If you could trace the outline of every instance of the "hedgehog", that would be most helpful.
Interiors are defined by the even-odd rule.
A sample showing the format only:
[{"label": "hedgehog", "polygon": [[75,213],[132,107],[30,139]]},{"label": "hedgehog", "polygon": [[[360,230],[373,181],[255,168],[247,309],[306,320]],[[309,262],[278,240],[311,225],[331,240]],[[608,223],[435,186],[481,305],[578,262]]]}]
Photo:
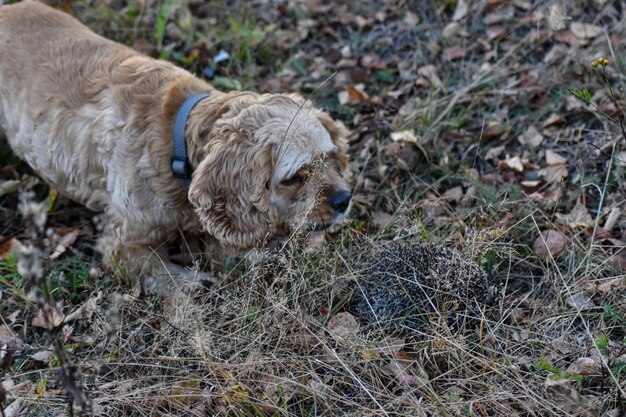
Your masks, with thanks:
[{"label": "hedgehog", "polygon": [[372,254],[354,270],[358,271],[349,306],[363,322],[379,325],[390,325],[410,330],[421,330],[435,318],[443,318],[452,329],[466,328],[470,323],[477,323],[481,315],[482,308],[489,300],[489,292],[484,271],[466,255],[452,248],[433,243],[421,242],[391,242]]}]

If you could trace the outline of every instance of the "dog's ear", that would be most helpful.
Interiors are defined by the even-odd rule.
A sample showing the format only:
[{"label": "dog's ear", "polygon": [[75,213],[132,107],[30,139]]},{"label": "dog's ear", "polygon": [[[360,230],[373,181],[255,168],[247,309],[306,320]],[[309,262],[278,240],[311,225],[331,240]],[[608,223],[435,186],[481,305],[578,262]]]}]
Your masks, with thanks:
[{"label": "dog's ear", "polygon": [[347,137],[349,133],[345,126],[340,121],[335,121],[325,112],[317,110],[316,115],[324,127],[328,132],[332,140],[336,147],[337,159],[343,169],[347,169],[348,163],[348,146]]},{"label": "dog's ear", "polygon": [[227,125],[223,125],[211,132],[211,136],[203,150],[203,157],[193,174],[192,181],[189,192],[189,198],[201,222],[208,232],[226,245],[240,249],[251,248],[261,243],[275,226],[276,212],[269,199],[269,192],[266,186],[269,182],[272,174],[271,148],[267,145],[257,143],[250,138],[249,132]]}]

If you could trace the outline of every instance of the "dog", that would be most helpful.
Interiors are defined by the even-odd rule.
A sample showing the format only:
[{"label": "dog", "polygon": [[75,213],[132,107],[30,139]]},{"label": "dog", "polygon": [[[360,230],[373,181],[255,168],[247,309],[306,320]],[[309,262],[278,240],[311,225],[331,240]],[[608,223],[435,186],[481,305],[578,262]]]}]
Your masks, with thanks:
[{"label": "dog", "polygon": [[346,218],[351,199],[345,127],[295,94],[259,94],[252,92],[221,92],[202,80],[168,62],[157,60],[97,35],[73,17],[33,0],[16,4],[0,6],[0,124],[14,153],[27,162],[40,177],[71,199],[104,214],[105,226],[101,239],[115,239],[103,258],[122,260],[138,275],[151,275],[159,268],[180,274],[189,272],[168,260],[157,248],[180,231],[206,232],[227,247],[242,250],[260,247],[270,239],[284,237],[302,225],[320,231]]}]

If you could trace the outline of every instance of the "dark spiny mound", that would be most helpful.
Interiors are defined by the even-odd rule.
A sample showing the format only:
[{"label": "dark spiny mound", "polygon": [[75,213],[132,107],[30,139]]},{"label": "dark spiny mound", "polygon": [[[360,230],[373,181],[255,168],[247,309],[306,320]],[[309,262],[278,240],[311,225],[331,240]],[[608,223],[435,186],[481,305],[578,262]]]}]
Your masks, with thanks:
[{"label": "dark spiny mound", "polygon": [[414,242],[395,242],[386,245],[380,250],[369,256],[367,260],[356,269],[358,273],[350,305],[362,320],[371,323],[385,324],[389,323],[417,330],[424,328],[427,323],[444,321],[453,329],[464,328],[473,323],[477,323],[488,297],[488,290],[484,273],[477,264],[466,255],[454,249],[432,243]]}]

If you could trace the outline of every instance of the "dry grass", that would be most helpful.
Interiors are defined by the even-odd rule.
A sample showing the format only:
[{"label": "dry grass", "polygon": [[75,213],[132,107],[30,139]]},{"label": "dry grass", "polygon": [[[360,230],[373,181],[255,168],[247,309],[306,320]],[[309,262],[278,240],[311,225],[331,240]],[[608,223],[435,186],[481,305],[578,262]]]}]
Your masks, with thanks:
[{"label": "dry grass", "polygon": [[[355,208],[344,228],[315,245],[296,235],[280,250],[244,257],[211,249],[205,266],[220,276],[220,284],[161,298],[142,295],[132,277],[102,273],[95,245],[98,223],[89,212],[63,199],[36,180],[2,146],[3,184],[0,193],[0,242],[7,245],[13,237],[28,248],[0,261],[0,407],[6,416],[106,415],[111,416],[322,416],[626,416],[626,287],[624,245],[624,165],[620,159],[626,146],[618,126],[593,107],[583,106],[567,93],[568,88],[589,88],[599,109],[616,117],[601,81],[588,66],[599,55],[611,58],[610,79],[618,87],[623,80],[624,12],[620,2],[468,2],[420,2],[324,6],[320,4],[245,2],[207,7],[201,2],[75,2],[65,6],[100,33],[201,73],[211,66],[221,88],[247,87],[265,91],[312,90],[337,69],[338,74],[312,97],[353,129],[351,152],[356,182]],[[424,258],[403,256],[402,277],[376,275],[371,262],[390,243],[452,246],[470,268],[471,280],[456,265],[450,275],[424,268]],[[408,319],[374,320],[363,313],[363,296],[380,279],[380,288],[372,292],[405,304],[423,284],[427,286],[429,304],[407,306]],[[574,45],[560,23],[588,22],[608,29],[605,33]],[[545,230],[558,230],[565,236],[565,249],[542,256],[533,245]],[[369,98],[353,93],[354,103],[339,104],[337,95],[363,78]],[[564,157],[568,176],[554,179],[555,166],[546,162],[548,149]],[[461,3],[470,5],[468,14],[457,21],[462,34],[443,36]],[[63,236],[78,229],[78,239],[54,257]],[[221,47],[231,53],[231,59],[216,66],[209,62]],[[544,137],[537,146],[525,141],[531,125]],[[371,66],[361,60],[375,52],[383,63]],[[491,297],[476,291],[483,279]],[[400,131],[405,139],[395,142],[388,137]],[[457,45],[465,56],[449,58]],[[557,5],[569,20],[558,21]],[[454,292],[442,284],[452,276]],[[513,156],[526,161],[515,170]],[[582,206],[581,216],[573,216],[578,201]],[[340,54],[347,45],[352,55]]]}]

